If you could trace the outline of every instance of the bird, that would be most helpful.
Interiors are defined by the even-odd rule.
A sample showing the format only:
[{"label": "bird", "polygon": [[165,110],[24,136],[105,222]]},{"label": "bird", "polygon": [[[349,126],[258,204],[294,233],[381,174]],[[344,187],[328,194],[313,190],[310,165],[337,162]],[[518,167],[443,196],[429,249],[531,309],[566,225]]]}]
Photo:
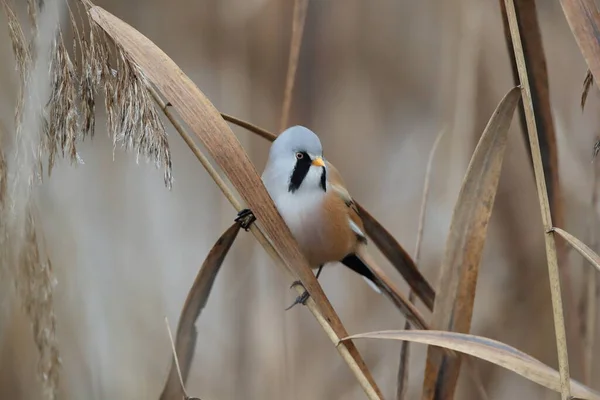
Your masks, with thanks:
[{"label": "bird", "polygon": [[[359,211],[338,170],[324,158],[320,138],[311,130],[299,124],[288,128],[278,135],[270,147],[268,159],[261,178],[278,211],[284,220],[311,268],[317,270],[316,276],[317,280],[325,265],[339,262],[362,276],[372,289],[381,294],[376,277],[359,256],[360,249],[368,243]],[[243,209],[238,214],[236,220],[246,232],[255,220],[251,210]],[[309,296],[306,289],[287,310],[298,304],[305,304]],[[301,285],[301,281],[295,281],[292,286]]]}]

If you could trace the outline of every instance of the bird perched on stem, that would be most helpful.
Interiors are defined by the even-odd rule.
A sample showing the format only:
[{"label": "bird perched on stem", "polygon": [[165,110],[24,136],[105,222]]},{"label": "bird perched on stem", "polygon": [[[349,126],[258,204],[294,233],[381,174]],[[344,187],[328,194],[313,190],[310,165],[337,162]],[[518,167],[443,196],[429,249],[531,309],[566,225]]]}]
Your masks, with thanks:
[{"label": "bird perched on stem", "polygon": [[[262,176],[262,181],[312,269],[318,270],[316,275],[317,279],[326,263],[340,262],[362,276],[373,289],[379,293],[383,290],[401,308],[407,308],[404,299],[398,299],[397,291],[390,289],[390,283],[381,279],[366,265],[362,250],[367,242],[362,221],[355,203],[347,190],[340,174],[331,164],[324,159],[321,142],[315,133],[303,126],[293,126],[281,133],[271,145],[268,160]],[[247,231],[255,219],[250,209],[241,210],[236,220]],[[288,309],[299,303],[304,305],[309,296],[305,290]],[[422,321],[421,317],[417,317],[416,325],[420,327]],[[409,307],[408,314],[418,313]],[[291,285],[302,285],[299,280]]]}]

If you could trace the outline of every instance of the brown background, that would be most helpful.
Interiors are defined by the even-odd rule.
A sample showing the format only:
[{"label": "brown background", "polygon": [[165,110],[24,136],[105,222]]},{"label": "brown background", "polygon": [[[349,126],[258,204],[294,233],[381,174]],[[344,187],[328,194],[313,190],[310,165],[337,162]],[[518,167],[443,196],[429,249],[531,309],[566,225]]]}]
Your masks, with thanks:
[{"label": "brown background", "polygon": [[[427,278],[435,283],[453,206],[471,153],[493,109],[513,84],[497,1],[436,0],[310,0],[290,123],[307,125],[321,136],[327,157],[339,168],[353,194],[413,253],[426,161],[435,137],[445,124],[447,131],[435,161],[421,265]],[[175,182],[171,193],[163,187],[161,172],[117,148],[113,162],[112,145],[100,117],[95,138],[79,147],[85,164],[74,168],[62,160],[40,190],[41,221],[58,282],[55,296],[59,342],[63,361],[60,399],[157,399],[170,366],[170,347],[163,319],[166,314],[173,328],[187,292],[203,258],[236,213],[175,132],[169,127]],[[197,323],[199,337],[188,385],[189,394],[212,400],[363,399],[363,393],[310,313],[299,307],[283,312],[295,295],[285,277],[248,235],[241,235],[225,263],[205,311]],[[97,3],[134,26],[165,50],[221,110],[273,130],[278,129],[290,37],[293,2],[289,0],[105,0]],[[481,269],[472,332],[506,342],[556,367],[557,363],[539,206],[522,136],[515,117]],[[561,180],[567,211],[567,230],[586,239],[592,183],[591,149],[598,129],[598,97],[594,87],[585,114],[578,105],[586,67],[557,2],[537,2],[549,72],[551,98],[558,140]],[[324,271],[320,281],[349,332],[403,328],[404,321],[393,307],[351,272],[337,266]],[[1,324],[0,363],[0,393],[4,399],[41,399],[35,372],[36,352],[26,317],[17,309]],[[481,362],[477,363],[492,399],[557,397],[538,386],[500,368]],[[400,343],[364,341],[357,343],[387,398],[393,399]],[[4,118],[11,119],[16,76],[6,29],[1,31],[0,110]],[[269,143],[240,129],[233,128],[260,170],[264,165]],[[425,347],[413,346],[409,398],[417,398],[421,387]],[[583,295],[582,260],[572,254],[570,266],[577,296]],[[467,374],[463,374],[457,399],[477,399]],[[573,376],[582,380],[580,360],[571,358]]]}]

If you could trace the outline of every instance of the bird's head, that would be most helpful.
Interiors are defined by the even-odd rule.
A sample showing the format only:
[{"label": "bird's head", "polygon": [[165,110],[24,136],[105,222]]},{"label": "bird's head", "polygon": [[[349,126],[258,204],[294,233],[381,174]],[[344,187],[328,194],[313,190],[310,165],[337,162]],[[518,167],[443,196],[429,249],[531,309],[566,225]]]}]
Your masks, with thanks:
[{"label": "bird's head", "polygon": [[294,126],[287,129],[279,135],[273,143],[270,150],[268,164],[287,179],[287,190],[292,193],[299,192],[319,191],[324,192],[327,190],[327,168],[323,156],[322,145],[317,135],[309,129],[302,126]]}]

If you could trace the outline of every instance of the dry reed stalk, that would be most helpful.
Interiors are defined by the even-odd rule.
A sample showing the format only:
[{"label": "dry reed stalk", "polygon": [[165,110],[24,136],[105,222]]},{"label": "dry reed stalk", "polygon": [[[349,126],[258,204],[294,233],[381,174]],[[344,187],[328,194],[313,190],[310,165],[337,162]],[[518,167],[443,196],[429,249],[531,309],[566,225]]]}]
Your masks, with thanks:
[{"label": "dry reed stalk", "polygon": [[[173,353],[174,361],[177,371],[180,386],[183,393],[183,400],[201,400],[200,398],[194,397],[190,397],[186,391],[181,372],[179,365],[177,353],[175,347],[175,342],[174,344],[172,333],[169,324],[168,320],[165,316],[165,321],[168,333],[172,351]],[[179,400],[179,397],[176,398]]]},{"label": "dry reed stalk", "polygon": [[[185,387],[184,381],[182,375],[174,340],[173,341],[173,336],[170,328],[168,319],[169,318],[165,317],[165,323],[167,330],[171,347],[173,358],[173,362],[176,368],[177,378],[178,376],[180,388],[183,393],[183,400],[189,400],[190,398]],[[182,396],[178,394],[177,399],[178,399]],[[170,370],[173,371],[173,366]],[[169,378],[169,383],[171,380]]]},{"label": "dry reed stalk", "polygon": [[547,260],[551,292],[559,366],[561,386],[561,400],[567,400],[571,397],[568,353],[560,283],[560,278],[555,241],[553,235],[550,231],[552,227],[552,219],[543,167],[542,158],[538,138],[536,122],[531,95],[527,68],[520,36],[520,30],[513,0],[505,0],[505,4],[519,77],[523,90],[523,102],[533,163],[538,196],[540,205],[543,225]]},{"label": "dry reed stalk", "polygon": [[[290,41],[288,62],[285,85],[284,89],[279,132],[284,131],[288,126],[292,103],[297,70],[305,25],[309,0],[294,0],[291,37]],[[288,335],[287,324],[282,319],[282,333],[284,342],[283,349],[283,370],[287,371],[288,360],[287,341]],[[277,295],[283,302],[285,298],[285,291],[279,289]],[[293,372],[287,372],[285,377],[288,382],[294,376]]]},{"label": "dry reed stalk", "polygon": [[[600,292],[597,273],[588,267],[585,272],[586,288],[585,292],[586,298],[586,305],[585,332],[583,337],[585,350],[584,365],[584,376],[583,381],[588,385],[592,385],[593,373],[593,364],[596,356],[595,351],[597,315],[597,308],[598,296]],[[596,244],[595,234],[591,237],[592,243]]]},{"label": "dry reed stalk", "polygon": [[[439,144],[444,134],[443,128],[437,135],[431,149],[430,150],[426,167],[419,217],[415,249],[413,258],[416,266],[418,266],[420,261],[421,245],[424,229],[428,196],[429,196],[430,182],[434,158]],[[401,346],[400,354],[400,358],[397,376],[397,381],[396,400],[402,400],[406,399],[408,384],[408,378],[409,374],[408,363],[410,356],[410,342],[404,341]],[[414,303],[415,299],[415,294],[412,288],[409,292],[409,302]],[[410,330],[410,325],[407,320],[404,327],[405,330]]]},{"label": "dry reed stalk", "polygon": [[[5,140],[3,136],[4,136],[4,132],[0,131],[0,216],[4,212],[4,208],[6,203],[7,181],[8,178],[7,173],[7,166],[4,151],[5,146],[4,145]],[[2,239],[0,239],[1,244]]]},{"label": "dry reed stalk", "polygon": [[[531,356],[503,343],[485,337],[448,331],[420,331],[416,330],[404,331],[387,330],[354,335],[344,339],[352,339],[367,338],[372,339],[409,341],[451,350],[484,360],[504,368],[520,375],[532,382],[557,392],[561,391],[560,375],[557,371]],[[600,399],[600,393],[576,381],[571,379],[570,383],[573,389],[574,399],[596,400]]]},{"label": "dry reed stalk", "polygon": [[[587,282],[585,296],[585,306],[586,312],[584,342],[585,349],[584,372],[584,383],[590,385],[592,381],[595,342],[597,318],[597,303],[600,290],[598,277],[592,269],[585,266],[585,281]],[[597,212],[599,203],[599,166],[595,162],[592,167],[593,169],[593,182],[592,195],[590,201],[590,210],[593,216]],[[590,238],[590,244],[592,248],[597,250],[598,246],[596,227],[594,223],[595,219],[590,218],[590,224],[589,228]]]},{"label": "dry reed stalk", "polygon": [[293,96],[293,91],[300,52],[305,24],[309,0],[295,0],[294,5],[292,25],[292,31],[287,73],[283,101],[281,118],[280,123],[280,132],[287,128]]},{"label": "dry reed stalk", "polygon": [[220,114],[224,120],[232,123],[260,136],[261,137],[272,142],[276,139],[277,135],[274,134],[262,128],[248,122],[227,114],[221,112]]},{"label": "dry reed stalk", "polygon": [[[256,216],[258,224],[272,243],[287,270],[298,277],[311,296],[307,302],[308,308],[315,316],[332,341],[337,344],[346,331],[327,299],[299,250],[290,233],[261,182],[257,173],[240,144],[214,107],[168,56],[159,49],[149,40],[125,23],[99,7],[92,7],[89,11],[90,18],[109,34],[121,49],[125,50],[132,60],[168,99],[175,109],[203,143],[213,158],[217,162]],[[381,394],[354,345],[350,342],[349,345],[339,346],[338,350],[353,372],[370,399],[381,399]],[[302,288],[298,287],[298,293],[302,292]]]},{"label": "dry reed stalk", "polygon": [[17,131],[20,129],[22,120],[25,96],[26,84],[28,80],[28,75],[31,65],[32,56],[29,48],[26,44],[26,40],[21,26],[16,15],[12,9],[8,4],[6,0],[2,0],[3,8],[7,19],[7,23],[9,31],[9,38],[11,39],[12,49],[16,64],[16,68],[19,72],[20,81],[19,84],[19,90],[14,118]]},{"label": "dry reed stalk", "polygon": [[[529,0],[515,0],[515,14],[520,30],[520,37],[530,86],[533,111],[536,118],[537,133],[549,203],[553,224],[557,226],[565,226],[564,204],[560,182],[558,158],[558,149],[550,101],[550,95],[546,60],[537,13],[536,2]],[[579,337],[578,328],[581,324],[576,302],[568,260],[567,247],[563,242],[557,242],[556,246],[560,277],[567,320],[566,327],[568,335],[571,360],[577,360],[576,367],[582,368],[583,354],[582,342]],[[511,61],[514,84],[519,85],[519,78],[504,0],[499,0],[501,7],[505,38]],[[519,120],[527,148],[530,161],[532,161],[532,155],[529,144],[524,105],[519,108]]]}]

